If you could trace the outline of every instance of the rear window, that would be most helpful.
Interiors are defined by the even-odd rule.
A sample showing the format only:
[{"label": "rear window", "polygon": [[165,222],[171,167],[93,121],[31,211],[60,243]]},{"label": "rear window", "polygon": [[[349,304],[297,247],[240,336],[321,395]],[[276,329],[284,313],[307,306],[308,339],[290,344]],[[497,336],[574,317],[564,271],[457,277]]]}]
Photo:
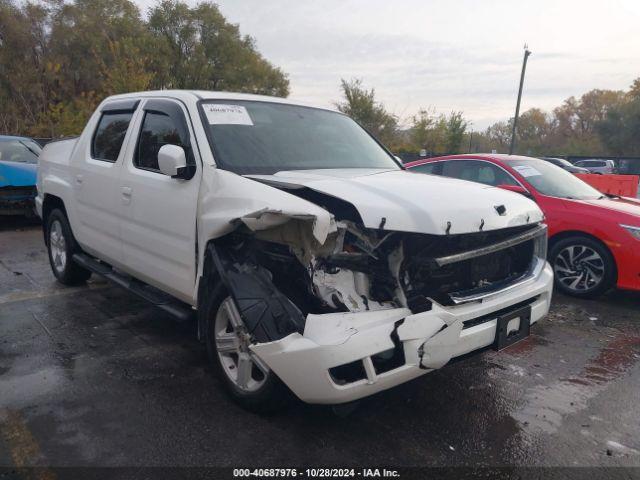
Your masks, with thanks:
[{"label": "rear window", "polygon": [[94,135],[91,147],[91,156],[95,159],[111,162],[115,162],[118,157],[130,122],[132,117],[132,112],[106,112],[102,114]]}]

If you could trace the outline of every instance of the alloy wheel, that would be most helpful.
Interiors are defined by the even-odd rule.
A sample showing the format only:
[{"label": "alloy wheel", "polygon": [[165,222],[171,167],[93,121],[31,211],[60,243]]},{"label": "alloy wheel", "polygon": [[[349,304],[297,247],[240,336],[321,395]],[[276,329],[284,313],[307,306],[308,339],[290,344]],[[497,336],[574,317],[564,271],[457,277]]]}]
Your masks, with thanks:
[{"label": "alloy wheel", "polygon": [[221,304],[216,314],[214,325],[214,339],[217,353],[224,372],[234,385],[240,390],[248,393],[257,391],[263,386],[269,373],[269,368],[250,350],[251,336],[246,329],[239,313],[231,297],[227,297]]},{"label": "alloy wheel", "polygon": [[600,254],[590,247],[583,245],[569,245],[560,251],[556,257],[553,266],[555,275],[560,283],[570,290],[582,292],[594,289],[602,282],[605,272],[605,266],[604,261]]},{"label": "alloy wheel", "polygon": [[61,222],[58,220],[54,220],[50,226],[49,240],[52,262],[57,272],[61,273],[65,271],[67,261],[66,244]]}]

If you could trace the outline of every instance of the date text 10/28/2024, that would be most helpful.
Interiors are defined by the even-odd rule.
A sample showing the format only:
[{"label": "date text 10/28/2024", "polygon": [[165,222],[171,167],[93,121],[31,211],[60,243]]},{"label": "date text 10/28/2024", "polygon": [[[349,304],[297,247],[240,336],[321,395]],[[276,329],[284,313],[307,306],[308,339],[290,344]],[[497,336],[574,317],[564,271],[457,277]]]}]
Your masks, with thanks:
[{"label": "date text 10/28/2024", "polygon": [[362,468],[358,469],[352,468],[308,468],[304,469],[288,468],[268,468],[246,469],[233,469],[233,478],[249,477],[266,478],[284,478],[288,477],[293,478],[297,477],[304,478],[355,478],[359,477],[366,478],[399,478],[400,474],[397,470],[382,468]]}]

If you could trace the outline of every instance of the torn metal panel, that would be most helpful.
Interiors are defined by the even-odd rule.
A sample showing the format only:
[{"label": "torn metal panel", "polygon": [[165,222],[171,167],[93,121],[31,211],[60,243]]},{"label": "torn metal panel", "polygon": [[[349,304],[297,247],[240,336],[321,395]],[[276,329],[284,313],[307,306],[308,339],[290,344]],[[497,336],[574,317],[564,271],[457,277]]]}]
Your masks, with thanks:
[{"label": "torn metal panel", "polygon": [[[243,222],[238,220],[245,216],[255,216],[256,212],[279,212],[281,218],[276,222],[283,221],[288,217],[289,221],[279,226],[282,228],[289,223],[295,223],[298,227],[308,230],[308,236],[316,243],[322,244],[333,229],[334,220],[330,212],[310,202],[283,191],[221,169],[205,167],[199,193],[197,235],[199,245],[205,246],[208,242],[222,237],[236,230]],[[202,278],[204,255],[198,257],[197,279]],[[194,286],[194,303],[197,303],[198,282]],[[263,235],[275,229],[260,230]],[[300,215],[305,220],[293,218]],[[266,217],[272,219],[272,215]]]},{"label": "torn metal panel", "polygon": [[314,215],[277,210],[272,210],[266,207],[260,210],[246,214],[236,220],[241,222],[253,231],[268,230],[276,228],[292,221],[307,223],[311,226],[311,231],[315,239],[320,245],[324,243],[329,234],[336,231],[335,222],[331,218],[329,222],[323,221],[319,221],[318,217]]}]

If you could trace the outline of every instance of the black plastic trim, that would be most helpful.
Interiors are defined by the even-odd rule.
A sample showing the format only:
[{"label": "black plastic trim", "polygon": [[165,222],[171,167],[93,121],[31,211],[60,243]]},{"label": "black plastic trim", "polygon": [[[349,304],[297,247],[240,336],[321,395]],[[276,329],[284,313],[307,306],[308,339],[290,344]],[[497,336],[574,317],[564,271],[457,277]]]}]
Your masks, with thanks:
[{"label": "black plastic trim", "polygon": [[104,113],[106,112],[113,113],[133,113],[137,108],[140,102],[140,99],[127,99],[125,100],[121,100],[111,101],[107,103],[102,107],[100,111]]}]

